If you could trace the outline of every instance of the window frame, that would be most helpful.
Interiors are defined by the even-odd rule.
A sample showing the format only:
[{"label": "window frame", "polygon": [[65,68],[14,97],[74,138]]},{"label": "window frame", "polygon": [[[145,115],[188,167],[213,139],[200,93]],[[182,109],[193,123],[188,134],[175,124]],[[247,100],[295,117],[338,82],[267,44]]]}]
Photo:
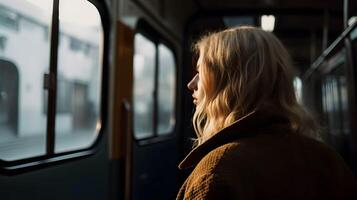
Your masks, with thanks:
[{"label": "window frame", "polygon": [[[154,114],[153,113],[154,119],[152,120],[153,126],[153,132],[152,136],[141,138],[140,139],[135,136],[135,131],[133,127],[132,131],[132,137],[135,142],[141,146],[146,145],[152,144],[172,139],[176,136],[177,122],[178,116],[177,112],[178,100],[177,96],[178,92],[178,68],[177,53],[175,49],[173,44],[161,34],[157,31],[147,22],[144,19],[140,18],[137,23],[134,33],[134,37],[138,33],[150,41],[155,45],[155,61],[154,94],[153,102],[154,110],[153,108]],[[159,45],[161,44],[165,46],[172,52],[174,60],[175,84],[176,88],[174,100],[173,110],[176,121],[172,128],[170,132],[166,134],[158,134],[158,106],[159,74]],[[134,102],[133,103],[133,113],[135,109]],[[134,123],[134,115],[132,115],[132,120]]]},{"label": "window frame", "polygon": [[[98,119],[102,127],[98,131],[98,135],[94,141],[89,147],[57,153],[54,152],[55,148],[55,143],[49,145],[49,140],[55,141],[55,128],[54,124],[49,124],[50,119],[51,120],[55,121],[56,113],[56,104],[48,105],[48,109],[54,109],[54,114],[52,115],[46,114],[47,126],[50,126],[49,129],[53,129],[53,135],[46,129],[46,143],[47,147],[45,155],[29,157],[12,161],[8,161],[0,159],[0,174],[11,176],[55,165],[59,165],[65,162],[86,158],[94,154],[98,151],[100,142],[104,136],[104,132],[107,126],[108,106],[107,107],[109,89],[108,91],[109,83],[109,69],[110,57],[109,59],[110,38],[111,20],[108,3],[104,0],[86,0],[95,6],[100,16],[103,33],[103,40],[102,59],[100,62],[102,69],[100,92],[100,110]],[[57,65],[58,48],[59,36],[60,36],[58,27],[59,25],[59,0],[53,0],[51,27],[51,32],[54,33],[50,40],[50,52],[55,55],[50,56],[50,61],[51,65]],[[56,99],[57,98],[56,94],[52,94],[52,98]],[[54,86],[58,85],[56,80]],[[55,93],[59,89],[54,89]],[[48,149],[52,147],[52,151]],[[50,66],[51,69],[54,66]],[[48,97],[50,99],[50,93]],[[57,71],[57,66],[55,68]]]},{"label": "window frame", "polygon": [[[342,152],[341,156],[345,159],[346,163],[352,166],[356,162],[352,159],[355,154],[354,150],[356,143],[353,139],[355,136],[356,125],[352,122],[356,119],[355,111],[357,107],[355,94],[357,93],[356,84],[356,70],[352,69],[356,65],[355,60],[352,55],[356,49],[353,49],[352,42],[357,39],[351,36],[353,32],[357,29],[357,22],[356,22],[345,29],[339,37],[327,48],[322,53],[305,73],[303,77],[305,81],[310,81],[322,90],[325,86],[323,85],[324,77],[332,73],[336,72],[336,70],[342,69],[343,73],[346,77],[346,86],[345,84],[347,95],[347,115],[350,121],[347,126],[350,131],[348,136],[343,132],[340,134],[344,137],[349,137],[353,140],[348,140],[348,144],[347,151],[341,151]],[[321,92],[322,95],[318,96],[313,95],[314,103],[318,105],[318,111],[320,115],[324,116],[324,121],[328,120],[325,116],[322,99],[327,95]],[[340,151],[340,148],[334,144],[330,144],[333,149]],[[339,63],[337,57],[344,57],[344,62]],[[331,133],[327,133],[326,138],[330,137]],[[340,100],[341,94],[338,94]],[[341,127],[339,131],[345,131],[341,129]]]}]

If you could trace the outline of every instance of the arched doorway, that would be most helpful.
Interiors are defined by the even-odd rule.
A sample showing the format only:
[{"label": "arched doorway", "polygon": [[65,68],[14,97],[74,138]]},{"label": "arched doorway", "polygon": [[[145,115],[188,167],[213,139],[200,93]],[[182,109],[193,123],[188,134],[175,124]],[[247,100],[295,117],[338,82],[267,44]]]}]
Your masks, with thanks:
[{"label": "arched doorway", "polygon": [[1,135],[0,138],[8,137],[17,135],[18,127],[18,114],[19,80],[19,76],[17,68],[13,63],[7,60],[0,59],[0,131]]}]

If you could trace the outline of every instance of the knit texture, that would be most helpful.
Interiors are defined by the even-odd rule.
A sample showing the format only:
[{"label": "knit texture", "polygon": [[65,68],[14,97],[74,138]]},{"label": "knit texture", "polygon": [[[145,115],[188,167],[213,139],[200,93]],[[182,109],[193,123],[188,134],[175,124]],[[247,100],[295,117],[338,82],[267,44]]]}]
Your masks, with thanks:
[{"label": "knit texture", "polygon": [[213,137],[193,150],[180,165],[180,168],[194,167],[193,171],[182,186],[177,196],[177,200],[185,199],[206,200],[224,199],[255,200],[261,199],[320,200],[334,199],[339,200],[357,200],[357,184],[350,170],[339,155],[325,144],[302,135],[291,132],[286,121],[280,117],[265,113],[256,113],[243,121],[237,122],[230,127],[218,133]]}]

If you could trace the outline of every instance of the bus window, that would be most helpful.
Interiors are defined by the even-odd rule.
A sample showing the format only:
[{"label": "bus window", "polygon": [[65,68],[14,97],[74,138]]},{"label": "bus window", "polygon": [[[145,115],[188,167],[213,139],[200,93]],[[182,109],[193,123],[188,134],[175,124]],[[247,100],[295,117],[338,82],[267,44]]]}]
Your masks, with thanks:
[{"label": "bus window", "polygon": [[[47,124],[49,120],[48,112],[48,102],[49,94],[44,79],[44,75],[49,73],[50,54],[51,42],[50,38],[52,18],[53,1],[21,0],[13,1],[0,1],[0,147],[0,160],[11,161],[46,155]],[[57,69],[57,99],[55,120],[55,153],[65,152],[87,148],[91,146],[97,138],[101,125],[100,116],[102,73],[103,41],[103,30],[100,15],[96,7],[87,0],[61,0],[59,6],[59,20]]]},{"label": "bus window", "polygon": [[134,135],[136,139],[141,139],[154,136],[154,129],[153,125],[154,113],[154,96],[155,82],[156,48],[155,44],[150,40],[139,33],[135,35],[134,46],[135,50],[134,59],[134,93],[133,97],[134,107],[133,105],[134,113]]},{"label": "bus window", "polygon": [[99,116],[100,112],[100,106],[102,67],[101,57],[103,46],[103,29],[102,31],[100,16],[97,9],[89,2],[85,0],[61,0],[59,4],[59,37],[58,54],[57,87],[56,128],[55,132],[56,136],[55,149],[55,153],[88,147],[94,142],[97,137],[100,126]]},{"label": "bus window", "polygon": [[49,51],[50,45],[49,38],[52,10],[52,1],[42,1],[41,5],[35,0],[19,0],[15,1],[0,1],[0,83],[0,160],[10,161],[37,156],[44,155],[46,148],[45,142],[46,134],[46,114],[42,111],[45,103],[43,95],[47,96],[47,92],[43,90],[43,74],[48,71],[49,65]]},{"label": "bus window", "polygon": [[133,107],[134,113],[133,117],[134,125],[134,137],[139,140],[153,138],[168,135],[172,133],[176,122],[175,115],[176,101],[176,64],[174,52],[165,44],[159,41],[163,41],[161,37],[153,30],[143,25],[146,29],[140,27],[143,32],[139,32],[135,34],[134,43],[135,52],[134,57],[134,84]]},{"label": "bus window", "polygon": [[159,56],[158,79],[158,135],[163,135],[171,133],[173,128],[175,124],[175,111],[176,77],[176,68],[174,55],[171,49],[166,46],[162,44],[159,44],[158,49]]}]

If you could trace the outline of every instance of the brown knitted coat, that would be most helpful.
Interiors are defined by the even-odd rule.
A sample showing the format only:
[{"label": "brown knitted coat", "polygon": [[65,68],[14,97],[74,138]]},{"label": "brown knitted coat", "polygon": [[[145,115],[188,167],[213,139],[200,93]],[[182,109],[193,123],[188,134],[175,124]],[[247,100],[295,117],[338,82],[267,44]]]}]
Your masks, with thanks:
[{"label": "brown knitted coat", "polygon": [[357,200],[357,184],[351,172],[339,155],[322,143],[304,136],[292,132],[289,128],[288,121],[284,118],[278,115],[269,114],[265,112],[256,112],[224,129],[202,144],[191,151],[187,157],[180,163],[179,168],[195,167],[182,186],[176,200],[186,199],[205,200],[227,199],[248,200],[272,199],[277,200],[281,199],[292,200],[326,200],[330,199],[341,200]]}]

